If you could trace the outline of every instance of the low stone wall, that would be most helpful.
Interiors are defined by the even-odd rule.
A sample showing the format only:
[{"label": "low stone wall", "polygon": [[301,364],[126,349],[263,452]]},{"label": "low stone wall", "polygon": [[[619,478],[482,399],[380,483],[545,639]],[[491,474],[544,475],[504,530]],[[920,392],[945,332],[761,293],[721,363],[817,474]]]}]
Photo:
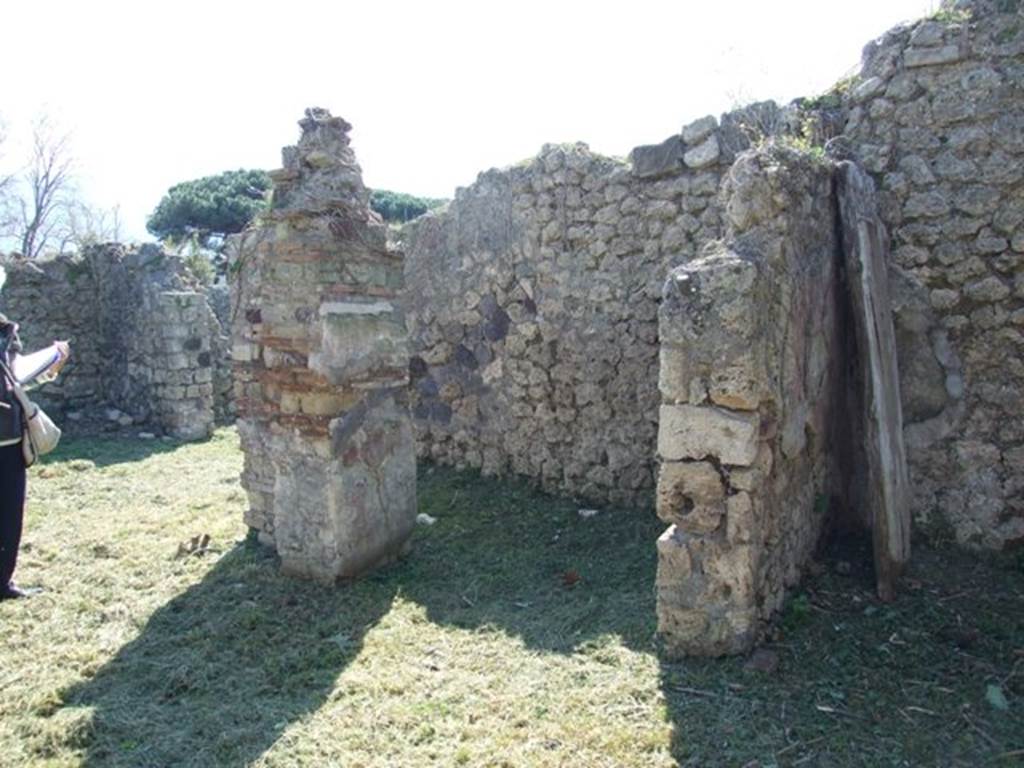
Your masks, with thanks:
[{"label": "low stone wall", "polygon": [[1017,3],[977,1],[946,5],[936,17],[895,29],[866,48],[861,73],[847,95],[843,141],[875,179],[881,194],[881,214],[892,236],[894,304],[911,485],[917,522],[927,530],[949,529],[960,543],[996,548],[1024,538],[1024,421],[1019,414],[1024,398],[1024,74],[1024,13]]},{"label": "low stone wall", "polygon": [[153,245],[132,248],[111,244],[87,248],[81,255],[32,260],[8,259],[4,261],[6,280],[0,299],[0,309],[21,323],[27,349],[45,346],[55,339],[70,339],[73,357],[57,382],[44,386],[36,395],[43,406],[69,427],[80,421],[91,422],[112,408],[123,426],[135,424],[162,431],[182,439],[198,439],[209,435],[214,425],[214,378],[228,370],[222,328],[209,305],[204,291],[180,259]]},{"label": "low stone wall", "polygon": [[409,357],[404,318],[395,300],[402,285],[402,255],[386,247],[384,225],[368,206],[369,197],[348,140],[349,124],[320,109],[307,110],[298,146],[283,150],[284,168],[271,174],[274,182],[272,208],[233,242],[230,264],[238,427],[245,459],[242,481],[251,501],[245,522],[279,553],[284,571],[326,582],[354,576],[399,554],[412,529],[416,515],[415,456],[407,399]]},{"label": "low stone wall", "polygon": [[765,622],[781,605],[786,588],[796,584],[824,526],[829,497],[843,484],[835,453],[836,407],[842,401],[845,339],[840,326],[839,257],[834,203],[831,193],[832,164],[778,147],[742,155],[730,170],[723,192],[728,236],[697,259],[673,270],[665,284],[659,319],[661,399],[658,450],[661,460],[657,497],[657,515],[671,525],[658,542],[659,561],[657,581],[659,628],[669,653],[721,654],[747,650],[758,639]]}]

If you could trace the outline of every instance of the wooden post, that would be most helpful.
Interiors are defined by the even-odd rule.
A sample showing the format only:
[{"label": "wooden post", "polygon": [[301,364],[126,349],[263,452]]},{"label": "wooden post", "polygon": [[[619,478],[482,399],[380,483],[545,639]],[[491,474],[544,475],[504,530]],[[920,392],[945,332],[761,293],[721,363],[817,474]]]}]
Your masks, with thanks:
[{"label": "wooden post", "polygon": [[877,212],[874,186],[869,176],[852,162],[842,162],[837,169],[837,189],[842,227],[844,258],[849,281],[864,390],[864,436],[868,486],[866,496],[872,523],[874,557],[878,595],[884,600],[893,600],[897,580],[910,555],[910,513],[908,472],[903,436],[903,427],[895,337],[888,284],[888,236]]}]

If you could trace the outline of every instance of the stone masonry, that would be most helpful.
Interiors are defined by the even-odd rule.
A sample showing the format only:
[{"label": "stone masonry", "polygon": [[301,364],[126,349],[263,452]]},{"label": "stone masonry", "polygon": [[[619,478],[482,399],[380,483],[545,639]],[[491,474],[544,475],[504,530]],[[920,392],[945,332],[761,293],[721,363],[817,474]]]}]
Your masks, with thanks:
[{"label": "stone masonry", "polygon": [[830,163],[779,147],[743,154],[731,168],[723,189],[727,236],[694,260],[670,272],[660,310],[660,386],[658,516],[670,526],[658,542],[658,626],[669,653],[722,654],[747,650],[758,639],[765,622],[781,605],[787,587],[795,585],[822,532],[829,499],[842,484],[835,450],[838,406],[843,400],[844,337],[840,326],[839,255]]},{"label": "stone masonry", "polygon": [[1024,538],[1024,306],[1024,9],[1019,2],[983,2],[948,3],[936,17],[898,28],[866,47],[861,74],[847,91],[842,142],[875,179],[881,193],[881,215],[892,236],[894,307],[915,519],[927,530],[948,530],[963,544],[997,548]]},{"label": "stone masonry", "polygon": [[618,503],[646,503],[653,487],[658,398],[653,384],[658,346],[657,311],[662,279],[669,269],[697,258],[706,244],[724,235],[720,180],[743,149],[777,135],[806,149],[830,138],[829,154],[855,159],[873,175],[881,200],[880,214],[892,239],[892,295],[915,520],[928,532],[950,531],[960,543],[997,548],[1024,537],[1024,423],[1017,412],[1024,399],[1024,281],[1024,193],[1024,20],[1019,2],[962,1],[944,6],[934,17],[896,29],[866,47],[862,72],[823,101],[799,101],[783,109],[767,102],[696,121],[659,145],[635,148],[628,162],[595,156],[582,145],[545,147],[536,159],[512,168],[485,172],[448,206],[407,226],[407,306],[412,343],[413,409],[419,454],[445,463],[527,475],[549,490]]},{"label": "stone masonry", "polygon": [[533,162],[507,169],[484,172],[472,186],[459,190],[447,209],[424,216],[405,229],[407,291],[404,298],[412,342],[413,412],[420,455],[445,463],[482,469],[487,474],[517,473],[537,479],[547,490],[625,504],[647,503],[654,486],[654,448],[657,428],[658,302],[667,268],[695,257],[702,242],[720,236],[721,212],[715,201],[721,175],[732,155],[721,146],[717,120],[705,117],[660,145],[634,149],[632,163],[597,156],[584,145],[546,146]]},{"label": "stone masonry", "polygon": [[[946,6],[934,18],[895,30],[866,48],[863,72],[821,100],[801,100],[784,109],[767,102],[691,123],[660,144],[635,148],[628,161],[597,156],[584,145],[545,146],[534,161],[482,174],[449,204],[402,229],[395,239],[408,252],[402,293],[401,261],[370,212],[342,121],[312,110],[276,179],[274,210],[242,238],[236,259],[235,358],[251,524],[277,546],[287,569],[323,578],[351,575],[400,548],[411,519],[413,446],[404,408],[407,382],[418,453],[439,462],[531,477],[548,490],[619,504],[646,505],[656,485],[657,512],[670,527],[658,542],[658,625],[669,653],[738,653],[756,642],[811,557],[830,516],[873,524],[870,487],[885,471],[864,469],[874,435],[872,402],[890,405],[885,450],[907,451],[916,520],[935,529],[945,522],[961,542],[996,547],[1023,538],[1024,434],[1017,411],[1024,400],[1021,263],[1024,46],[1019,2],[979,0]],[[851,304],[839,233],[866,223],[874,234],[872,275],[885,258],[885,238],[892,236],[892,272],[872,300],[891,301],[897,354],[872,355],[871,372],[885,368],[901,390],[866,391],[851,314],[872,301]],[[840,223],[834,176],[836,160],[852,160],[873,175],[874,187],[853,164],[841,166],[858,178],[857,220]],[[910,533],[901,527],[895,563],[901,564]],[[403,310],[411,339],[406,380]]]},{"label": "stone masonry", "polygon": [[82,254],[33,260],[5,259],[6,282],[0,300],[0,310],[21,322],[26,349],[48,345],[54,339],[71,339],[72,358],[57,382],[46,385],[34,396],[66,429],[81,421],[93,423],[98,414],[111,413],[123,426],[140,425],[189,441],[209,436],[215,421],[214,378],[223,375],[227,364],[221,326],[209,304],[205,290],[179,258],[151,244],[134,249],[110,243],[86,248]]},{"label": "stone masonry", "polygon": [[416,513],[415,454],[407,394],[409,360],[404,319],[395,299],[402,286],[402,256],[387,247],[384,224],[372,210],[348,136],[349,124],[321,109],[307,109],[298,146],[283,149],[283,168],[272,173],[274,188],[271,209],[234,241],[230,267],[238,428],[246,460],[242,480],[251,504],[245,521],[259,532],[260,540],[277,548],[284,571],[328,582],[354,576],[399,554],[413,528]]}]

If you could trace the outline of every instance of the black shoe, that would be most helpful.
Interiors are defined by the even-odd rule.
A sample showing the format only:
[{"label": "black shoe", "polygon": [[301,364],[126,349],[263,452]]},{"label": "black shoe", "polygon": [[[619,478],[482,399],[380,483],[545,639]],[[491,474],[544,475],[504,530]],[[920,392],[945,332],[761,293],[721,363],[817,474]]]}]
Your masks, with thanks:
[{"label": "black shoe", "polygon": [[38,588],[20,588],[11,582],[0,591],[0,600],[9,599],[15,599],[31,597],[39,594],[43,591]]}]

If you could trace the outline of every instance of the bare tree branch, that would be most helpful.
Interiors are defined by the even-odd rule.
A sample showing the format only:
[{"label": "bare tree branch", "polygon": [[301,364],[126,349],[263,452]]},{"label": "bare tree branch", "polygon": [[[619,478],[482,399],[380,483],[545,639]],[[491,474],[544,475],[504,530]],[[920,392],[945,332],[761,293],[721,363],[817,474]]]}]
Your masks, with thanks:
[{"label": "bare tree branch", "polygon": [[[10,234],[14,219],[12,208],[14,201],[13,195],[15,183],[15,176],[12,172],[8,174],[0,174],[0,236]],[[2,148],[7,139],[6,126],[0,119],[0,160],[3,156]]]},{"label": "bare tree branch", "polygon": [[28,190],[28,200],[21,199],[21,253],[27,258],[36,258],[53,241],[64,222],[64,210],[71,190],[73,162],[68,135],[56,133],[48,117],[44,116],[34,121],[32,155],[24,180]]},{"label": "bare tree branch", "polygon": [[116,205],[109,209],[91,205],[81,200],[75,200],[67,204],[65,213],[67,227],[68,243],[80,251],[87,245],[106,242],[119,242],[121,235],[120,207]]}]

